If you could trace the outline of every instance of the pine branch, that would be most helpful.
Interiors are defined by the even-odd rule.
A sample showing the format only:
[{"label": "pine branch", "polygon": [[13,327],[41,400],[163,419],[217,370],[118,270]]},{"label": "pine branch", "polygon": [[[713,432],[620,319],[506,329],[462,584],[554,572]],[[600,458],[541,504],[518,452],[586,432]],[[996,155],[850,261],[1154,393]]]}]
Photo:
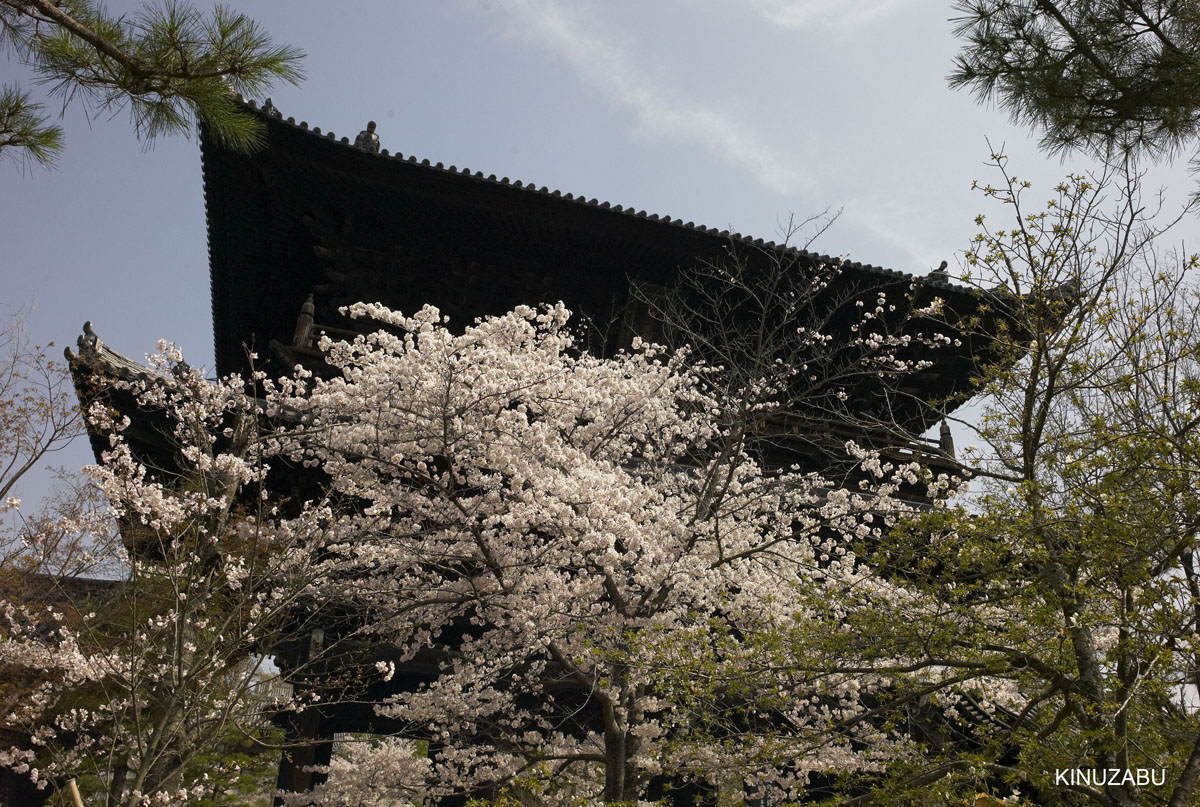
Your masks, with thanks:
[{"label": "pine branch", "polygon": [[0,158],[11,155],[14,149],[22,149],[26,157],[43,166],[51,166],[62,148],[62,127],[47,123],[47,118],[42,112],[42,105],[31,102],[28,95],[13,86],[7,85],[0,89]]},{"label": "pine branch", "polygon": [[1042,146],[1051,151],[1082,149],[1102,155],[1114,152],[1163,154],[1175,151],[1200,134],[1200,29],[1194,24],[1195,8],[1184,0],[1097,0],[1088,3],[1045,0],[1019,4],[1008,0],[959,0],[954,7],[965,15],[956,19],[955,34],[965,40],[949,79],[952,87],[968,87],[982,103],[995,100],[1009,111],[1014,121],[1042,130]]},{"label": "pine branch", "polygon": [[131,16],[110,17],[92,0],[59,3],[48,0],[0,0],[0,43],[11,48],[66,105],[76,100],[105,111],[129,110],[138,136],[149,143],[162,134],[189,133],[195,121],[205,122],[215,139],[236,150],[250,151],[262,142],[262,124],[239,109],[234,94],[258,95],[276,82],[299,83],[303,76],[299,63],[304,54],[289,45],[277,45],[252,19],[219,5],[209,16],[174,0],[144,7]]}]

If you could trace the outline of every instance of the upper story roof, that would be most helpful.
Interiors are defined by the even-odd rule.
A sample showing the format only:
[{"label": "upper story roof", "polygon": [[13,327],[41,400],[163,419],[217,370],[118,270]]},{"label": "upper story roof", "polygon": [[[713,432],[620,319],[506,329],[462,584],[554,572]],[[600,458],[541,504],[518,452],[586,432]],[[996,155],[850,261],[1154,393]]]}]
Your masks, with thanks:
[{"label": "upper story roof", "polygon": [[[407,312],[432,303],[460,324],[522,304],[562,301],[596,321],[616,321],[627,304],[631,280],[668,284],[681,267],[729,259],[731,252],[758,259],[785,260],[801,267],[834,264],[838,259],[755,238],[473,170],[383,150],[376,154],[355,146],[351,140],[284,116],[267,101],[262,107],[245,100],[245,109],[265,123],[266,147],[248,156],[224,150],[201,130],[217,370],[222,374],[243,369],[247,346],[264,355],[270,341],[290,342],[302,304],[313,293],[317,322],[334,323],[338,306],[361,300],[378,301]],[[941,296],[953,318],[970,316],[980,308],[978,291],[949,283],[940,273],[920,278],[870,264],[845,262],[840,274],[865,297],[887,288],[905,293],[916,279],[917,303]],[[976,358],[989,349],[986,338],[964,334],[962,347],[938,352],[934,367],[913,384],[929,397],[961,397],[967,393]]]}]

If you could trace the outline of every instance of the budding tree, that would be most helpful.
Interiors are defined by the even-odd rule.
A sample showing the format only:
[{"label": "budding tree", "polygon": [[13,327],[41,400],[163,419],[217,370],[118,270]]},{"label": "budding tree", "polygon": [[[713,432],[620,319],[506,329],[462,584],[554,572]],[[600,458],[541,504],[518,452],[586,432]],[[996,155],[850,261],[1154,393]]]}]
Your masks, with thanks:
[{"label": "budding tree", "polygon": [[[31,344],[25,331],[22,312],[10,314],[0,333],[0,553],[0,590],[5,599],[20,599],[28,595],[31,581],[36,577],[40,587],[46,585],[51,577],[61,579],[99,573],[109,560],[107,549],[113,535],[91,516],[101,507],[98,495],[78,474],[56,469],[55,483],[41,506],[22,504],[21,495],[37,473],[47,471],[46,464],[83,431],[83,424],[65,365],[49,357],[47,347]],[[86,523],[98,528],[84,531],[62,528],[69,523]]]},{"label": "budding tree", "polygon": [[914,595],[913,610],[890,614],[863,603],[851,621],[865,641],[864,665],[879,664],[874,654],[912,656],[911,669],[887,671],[895,686],[924,694],[930,726],[923,760],[894,768],[888,785],[904,793],[1020,792],[1046,803],[1110,805],[1195,804],[1200,768],[1200,715],[1197,711],[1197,583],[1200,377],[1196,257],[1161,254],[1154,242],[1164,231],[1139,199],[1137,177],[1113,168],[1099,176],[1070,176],[1041,207],[1029,205],[1031,186],[1008,173],[1004,157],[996,156],[1001,182],[981,189],[1011,212],[998,226],[979,216],[980,233],[965,256],[968,275],[1013,324],[998,336],[1008,344],[1007,360],[985,371],[986,408],[977,429],[981,448],[969,447],[965,461],[980,487],[970,507],[943,509],[898,531],[871,559]]}]

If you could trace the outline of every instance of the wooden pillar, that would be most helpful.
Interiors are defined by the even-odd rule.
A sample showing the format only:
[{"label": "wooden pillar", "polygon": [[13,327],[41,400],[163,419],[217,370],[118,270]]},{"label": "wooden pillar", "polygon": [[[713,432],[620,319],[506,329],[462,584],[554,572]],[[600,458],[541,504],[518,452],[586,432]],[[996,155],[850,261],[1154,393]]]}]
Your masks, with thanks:
[{"label": "wooden pillar", "polygon": [[[325,737],[323,733],[320,741],[314,746],[313,760],[312,764],[318,766],[328,766],[331,761],[332,753],[334,744],[332,738]],[[310,788],[322,783],[327,780],[329,774],[322,772],[313,772],[310,778]]]},{"label": "wooden pillar", "polygon": [[[319,708],[311,707],[297,713],[289,715],[285,724],[285,748],[281,756],[276,783],[276,791],[299,792],[309,790],[326,779],[326,775],[306,769],[316,765],[329,765],[331,757],[333,741],[322,732],[322,717]],[[280,805],[282,801],[277,795],[274,804]]]}]

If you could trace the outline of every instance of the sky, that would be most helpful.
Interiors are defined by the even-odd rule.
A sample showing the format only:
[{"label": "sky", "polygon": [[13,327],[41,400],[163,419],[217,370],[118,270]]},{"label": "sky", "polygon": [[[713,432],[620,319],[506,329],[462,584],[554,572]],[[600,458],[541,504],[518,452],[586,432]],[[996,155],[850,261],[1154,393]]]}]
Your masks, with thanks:
[{"label": "sky", "polygon": [[[953,270],[987,204],[971,181],[997,181],[983,163],[1001,145],[1013,171],[1047,193],[1066,172],[1088,168],[1085,160],[1050,157],[1037,151],[1035,135],[945,82],[957,49],[947,0],[346,0],[231,0],[231,5],[257,19],[276,39],[304,49],[307,78],[300,87],[275,87],[270,96],[281,113],[351,138],[373,119],[385,149],[775,241],[789,217],[842,209],[840,220],[813,246],[817,251],[920,275],[948,259]],[[0,305],[27,310],[27,331],[38,343],[72,344],[88,319],[104,342],[129,356],[142,357],[162,337],[178,343],[194,366],[211,367],[213,350],[204,205],[198,142],[180,137],[156,141],[149,150],[135,139],[127,114],[96,116],[75,105],[65,110],[66,151],[52,171],[0,160]],[[1169,203],[1181,204],[1195,182],[1183,161],[1153,167],[1147,185],[1167,187]],[[0,81],[28,81],[24,66],[0,56]],[[76,466],[92,459],[80,440],[55,461]],[[1194,218],[1179,230],[1176,238],[1200,243]],[[113,13],[133,11],[137,2],[109,2]]]}]

